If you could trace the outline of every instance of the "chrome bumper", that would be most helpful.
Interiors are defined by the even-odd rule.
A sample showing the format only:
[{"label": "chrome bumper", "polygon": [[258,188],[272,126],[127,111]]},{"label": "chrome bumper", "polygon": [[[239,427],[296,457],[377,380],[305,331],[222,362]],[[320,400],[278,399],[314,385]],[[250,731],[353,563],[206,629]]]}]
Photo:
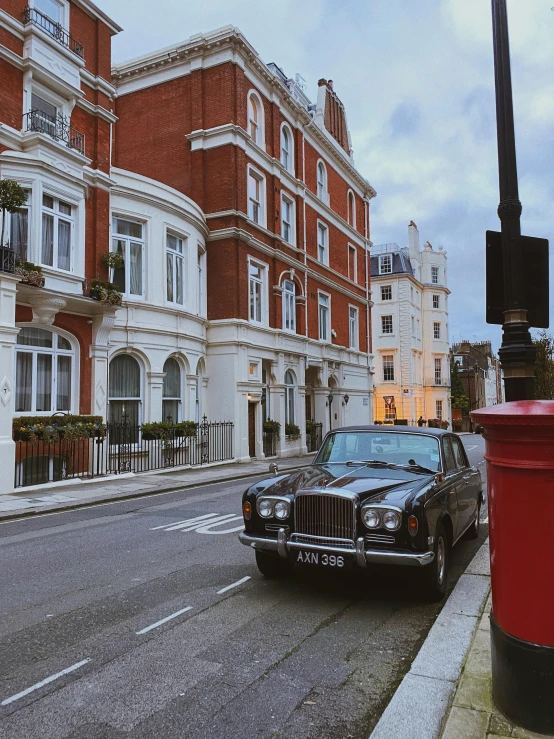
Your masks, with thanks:
[{"label": "chrome bumper", "polygon": [[289,540],[286,529],[280,528],[277,539],[271,539],[261,536],[251,535],[243,531],[238,535],[241,543],[260,551],[270,551],[277,552],[281,557],[286,558],[292,550],[306,550],[319,551],[327,553],[353,555],[358,566],[364,567],[368,564],[383,564],[409,566],[426,566],[434,560],[434,552],[415,553],[364,548],[365,543],[363,537],[357,538],[355,547],[346,548],[297,542]]}]

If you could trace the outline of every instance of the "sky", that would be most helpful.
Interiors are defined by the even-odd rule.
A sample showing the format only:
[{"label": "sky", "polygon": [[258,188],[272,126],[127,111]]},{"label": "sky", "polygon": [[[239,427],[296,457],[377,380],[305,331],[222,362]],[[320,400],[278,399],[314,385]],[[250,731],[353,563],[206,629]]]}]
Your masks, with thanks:
[{"label": "sky", "polygon": [[[345,106],[353,145],[355,166],[378,192],[372,203],[371,238],[374,245],[392,241],[407,248],[407,227],[411,219],[418,225],[421,244],[442,245],[448,254],[449,318],[451,342],[492,340],[495,349],[501,342],[501,328],[485,324],[485,230],[501,230],[496,212],[499,201],[491,11],[489,0],[323,0],[156,0],[154,15],[152,0],[96,0],[97,4],[125,30],[113,39],[114,64],[229,24],[238,27],[266,63],[276,62],[289,78],[298,73],[306,80],[308,96],[315,102],[318,78],[333,79],[335,91]],[[520,198],[523,205],[522,234],[554,240],[554,13],[552,0],[507,0]],[[554,306],[554,258],[551,246],[551,314]]]}]

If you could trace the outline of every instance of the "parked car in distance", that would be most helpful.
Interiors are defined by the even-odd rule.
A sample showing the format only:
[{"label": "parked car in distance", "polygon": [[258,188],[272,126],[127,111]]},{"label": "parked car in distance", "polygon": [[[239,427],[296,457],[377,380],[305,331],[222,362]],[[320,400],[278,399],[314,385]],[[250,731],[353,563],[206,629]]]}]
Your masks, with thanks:
[{"label": "parked car in distance", "polygon": [[254,484],[244,492],[242,504],[245,528],[239,535],[240,542],[254,549],[258,568],[267,578],[289,576],[296,566],[310,566],[341,572],[351,568],[365,568],[368,564],[405,566],[420,569],[427,594],[440,601],[446,590],[451,548],[465,535],[477,539],[483,497],[480,471],[470,465],[460,437],[446,430],[410,427],[357,426],[337,429],[328,433],[312,464],[291,474],[279,475],[276,464],[270,465],[276,476]]}]

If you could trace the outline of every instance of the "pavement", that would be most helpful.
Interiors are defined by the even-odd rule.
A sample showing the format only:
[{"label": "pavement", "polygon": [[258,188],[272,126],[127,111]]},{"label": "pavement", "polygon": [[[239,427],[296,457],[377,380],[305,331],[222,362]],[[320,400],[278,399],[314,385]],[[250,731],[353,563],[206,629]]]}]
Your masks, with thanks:
[{"label": "pavement", "polygon": [[530,732],[512,723],[497,710],[492,697],[490,626],[491,599],[490,590],[490,554],[488,538],[464,573],[459,579],[411,666],[369,739],[499,739],[545,739],[546,735]]},{"label": "pavement", "polygon": [[[45,485],[22,488],[12,494],[0,495],[0,521],[55,511],[61,511],[113,501],[165,493],[213,483],[244,479],[257,475],[267,477],[269,461],[253,461],[245,464],[229,463],[221,463],[169,472],[164,470],[148,473],[127,473],[113,476],[78,480],[74,479]],[[295,469],[311,464],[314,454],[309,454],[304,456],[270,460],[277,463],[280,472]]]}]

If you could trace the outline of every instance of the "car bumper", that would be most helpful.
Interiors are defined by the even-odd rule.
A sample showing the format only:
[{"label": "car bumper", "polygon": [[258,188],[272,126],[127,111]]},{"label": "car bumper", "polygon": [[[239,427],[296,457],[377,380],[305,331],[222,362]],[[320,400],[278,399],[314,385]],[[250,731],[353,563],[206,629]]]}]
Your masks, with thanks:
[{"label": "car bumper", "polygon": [[353,555],[358,566],[364,567],[368,564],[382,564],[408,566],[426,566],[434,560],[434,552],[430,551],[419,553],[381,549],[366,549],[363,537],[359,537],[356,541],[355,547],[350,547],[313,544],[293,541],[289,538],[287,530],[283,528],[279,530],[277,539],[271,539],[266,537],[253,535],[244,531],[239,534],[239,539],[243,545],[249,546],[259,551],[268,551],[277,552],[282,558],[287,558],[292,551],[299,550],[308,550],[334,554]]}]

